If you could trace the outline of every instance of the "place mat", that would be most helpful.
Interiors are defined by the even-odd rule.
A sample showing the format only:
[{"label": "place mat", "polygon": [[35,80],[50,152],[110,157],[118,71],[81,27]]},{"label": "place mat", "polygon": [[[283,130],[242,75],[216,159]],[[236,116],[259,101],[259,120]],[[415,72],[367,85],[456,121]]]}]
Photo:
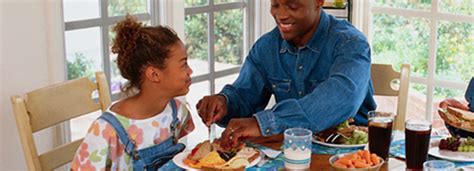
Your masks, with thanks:
[{"label": "place mat", "polygon": [[[402,140],[398,140],[391,143],[390,148],[390,154],[391,156],[403,159],[405,159],[405,141],[403,138]],[[452,162],[457,166],[455,167],[460,167],[470,165],[474,165],[474,162],[461,162],[449,161]],[[428,160],[441,160],[437,158],[430,155],[428,155]],[[432,137],[435,138],[437,137]]]},{"label": "place mat", "polygon": [[344,148],[330,147],[314,143],[312,145],[312,154],[327,154],[331,155],[345,153],[349,153],[354,152],[358,150],[362,150],[365,148],[363,147],[348,148]]}]

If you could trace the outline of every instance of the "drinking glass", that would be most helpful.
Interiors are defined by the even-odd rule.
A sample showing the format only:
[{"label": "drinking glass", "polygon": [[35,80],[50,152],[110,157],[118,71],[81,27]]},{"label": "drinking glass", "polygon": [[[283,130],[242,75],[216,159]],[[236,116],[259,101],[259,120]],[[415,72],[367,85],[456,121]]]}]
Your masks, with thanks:
[{"label": "drinking glass", "polygon": [[423,170],[423,164],[427,159],[428,150],[430,142],[431,127],[431,123],[425,120],[414,120],[410,119],[405,122],[405,148],[406,160],[407,170]]},{"label": "drinking glass", "polygon": [[389,155],[389,151],[392,134],[393,117],[394,117],[393,113],[387,112],[374,111],[370,111],[368,114],[369,122],[368,120],[369,138],[369,151],[376,154],[380,157],[387,161]]},{"label": "drinking glass", "polygon": [[451,162],[447,161],[439,160],[432,160],[424,162],[423,166],[423,170],[426,171],[454,171],[455,169],[455,164]]},{"label": "drinking glass", "polygon": [[285,168],[291,170],[308,169],[310,165],[311,159],[311,141],[312,133],[310,130],[302,128],[291,128],[284,131],[284,150],[285,164]]}]

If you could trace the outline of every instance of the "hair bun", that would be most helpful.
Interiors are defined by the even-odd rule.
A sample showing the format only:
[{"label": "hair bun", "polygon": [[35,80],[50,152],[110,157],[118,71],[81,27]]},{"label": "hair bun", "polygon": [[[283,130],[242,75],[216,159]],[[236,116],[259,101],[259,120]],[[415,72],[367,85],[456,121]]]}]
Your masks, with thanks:
[{"label": "hair bun", "polygon": [[[134,17],[128,14],[125,19],[117,23],[113,29],[114,32],[116,33],[112,48],[112,52],[118,54],[123,57],[117,59],[117,65],[122,66],[120,65],[126,64],[132,61],[130,58],[137,45],[137,40],[140,36],[140,31],[143,26],[141,22],[140,22]],[[125,73],[124,77],[126,78],[128,77]]]},{"label": "hair bun", "polygon": [[139,32],[141,27],[142,27],[142,23],[137,21],[138,20],[134,17],[129,15],[127,15],[125,20],[122,21],[117,23],[115,27],[113,29],[116,33],[116,37],[114,41],[114,45],[112,48],[112,52],[115,53],[123,54],[128,57],[127,52],[131,52],[136,46],[136,40],[139,38],[140,34]]}]

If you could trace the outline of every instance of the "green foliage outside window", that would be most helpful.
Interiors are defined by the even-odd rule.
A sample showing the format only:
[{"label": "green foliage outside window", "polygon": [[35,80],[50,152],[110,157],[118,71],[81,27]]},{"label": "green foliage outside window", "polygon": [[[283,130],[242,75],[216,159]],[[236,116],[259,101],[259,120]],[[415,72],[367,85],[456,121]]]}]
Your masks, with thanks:
[{"label": "green foliage outside window", "polygon": [[[243,48],[243,10],[239,9],[235,10],[230,10],[218,12],[215,13],[214,43],[215,53],[215,58],[216,62],[219,62],[233,64],[242,64]],[[188,51],[188,55],[193,59],[199,59],[204,61],[208,61],[208,15],[204,14],[195,14],[193,15],[187,15],[185,19],[185,25],[186,43]]]},{"label": "green foliage outside window", "polygon": [[[409,63],[412,67],[412,75],[423,77],[427,77],[428,70],[429,40],[430,32],[429,25],[431,21],[427,19],[403,17],[385,14],[373,14],[373,27],[372,38],[373,62],[380,63],[388,63],[393,65],[399,71],[401,63]],[[445,21],[439,21],[437,27],[436,61],[435,80],[444,80],[467,83],[474,75],[474,24],[468,23]],[[444,11],[473,15],[474,11],[473,0],[440,0],[440,8]],[[431,0],[415,0],[411,1],[403,0],[375,0],[379,5],[384,6],[388,4],[399,4],[394,7],[413,9],[416,6],[411,6],[409,2],[418,1],[422,4],[411,4],[411,5],[422,6],[426,5],[431,6]],[[434,88],[435,97],[444,98],[448,97],[459,96],[460,93],[456,90],[444,88]],[[426,88],[419,86],[411,86],[414,90],[425,93]]]},{"label": "green foliage outside window", "polygon": [[71,61],[67,60],[67,74],[68,80],[74,79],[82,77],[87,77],[92,78],[94,73],[93,73],[92,69],[91,71],[93,61],[85,57],[83,53],[75,53],[74,56],[73,61]]}]

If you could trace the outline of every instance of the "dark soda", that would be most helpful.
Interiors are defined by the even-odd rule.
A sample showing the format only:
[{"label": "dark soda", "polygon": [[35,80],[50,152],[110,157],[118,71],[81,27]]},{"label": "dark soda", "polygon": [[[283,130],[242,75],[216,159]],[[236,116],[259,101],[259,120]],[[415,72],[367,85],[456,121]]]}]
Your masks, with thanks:
[{"label": "dark soda", "polygon": [[385,160],[387,160],[389,155],[389,150],[391,139],[392,129],[393,119],[385,117],[374,117],[369,120],[369,151],[376,154]]},{"label": "dark soda", "polygon": [[430,141],[431,125],[415,124],[411,125],[407,124],[405,130],[405,149],[407,169],[414,170],[423,170],[423,163],[427,160],[428,152]]}]

